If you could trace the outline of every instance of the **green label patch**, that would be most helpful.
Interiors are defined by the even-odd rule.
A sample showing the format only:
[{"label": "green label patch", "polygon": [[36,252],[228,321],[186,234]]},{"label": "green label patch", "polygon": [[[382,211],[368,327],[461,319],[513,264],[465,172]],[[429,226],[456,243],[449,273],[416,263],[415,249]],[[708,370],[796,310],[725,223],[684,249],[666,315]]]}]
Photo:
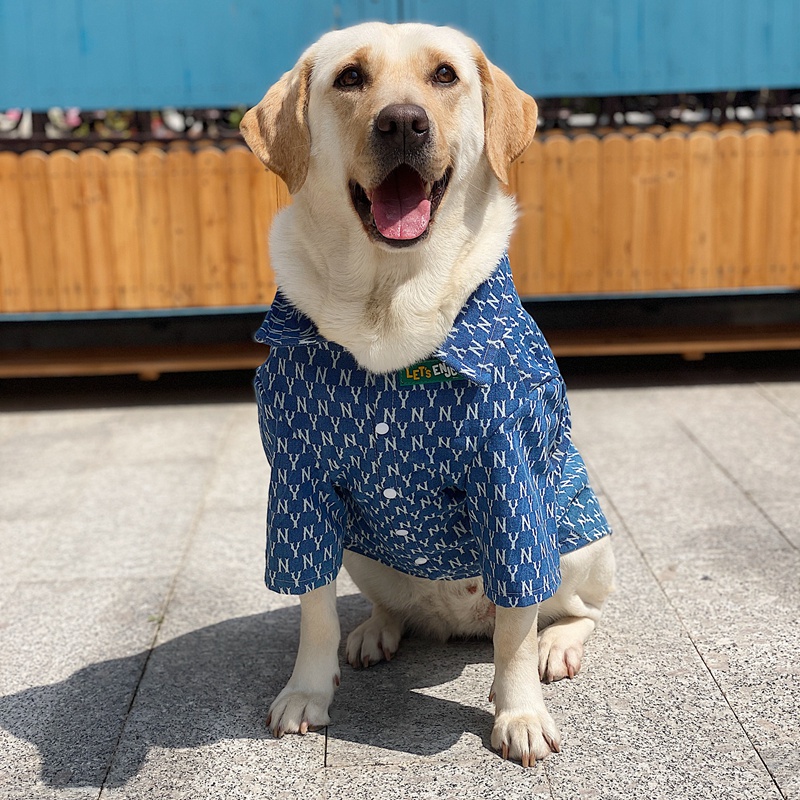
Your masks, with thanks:
[{"label": "green label patch", "polygon": [[465,380],[462,375],[446,364],[436,359],[430,359],[418,363],[398,371],[397,375],[399,385],[407,386],[458,381]]}]

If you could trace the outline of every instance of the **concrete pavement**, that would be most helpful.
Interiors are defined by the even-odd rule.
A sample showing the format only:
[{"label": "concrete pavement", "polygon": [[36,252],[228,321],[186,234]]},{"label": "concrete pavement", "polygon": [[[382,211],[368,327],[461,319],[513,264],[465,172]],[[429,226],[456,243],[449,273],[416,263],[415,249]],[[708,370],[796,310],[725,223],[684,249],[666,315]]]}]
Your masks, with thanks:
[{"label": "concrete pavement", "polygon": [[[0,397],[0,799],[126,798],[407,798],[719,798],[749,800],[800,797],[800,394],[800,375],[794,379],[664,387],[587,388],[570,391],[576,437],[615,531],[620,583],[577,679],[545,687],[545,698],[563,733],[563,751],[528,771],[489,750],[491,651],[490,643],[404,641],[394,662],[356,673],[345,664],[328,731],[274,741],[264,728],[265,710],[292,670],[300,610],[295,599],[269,594],[262,584],[264,511],[268,478],[246,376],[241,389],[188,403],[180,394],[162,405],[156,383],[138,406],[49,402],[29,411]],[[339,580],[340,612],[345,636],[370,610],[345,575]]]}]

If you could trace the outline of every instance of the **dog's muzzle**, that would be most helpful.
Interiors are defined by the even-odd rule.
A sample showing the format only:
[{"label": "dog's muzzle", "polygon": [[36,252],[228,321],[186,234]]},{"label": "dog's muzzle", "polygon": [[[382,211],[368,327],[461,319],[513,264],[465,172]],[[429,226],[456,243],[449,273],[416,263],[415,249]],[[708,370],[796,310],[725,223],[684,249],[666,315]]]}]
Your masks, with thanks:
[{"label": "dog's muzzle", "polygon": [[367,189],[354,181],[349,182],[353,205],[370,237],[394,247],[404,247],[416,243],[427,236],[436,211],[444,195],[452,171],[450,167],[440,176],[431,176],[427,167],[430,157],[431,141],[429,117],[421,106],[407,104],[395,104],[383,108],[374,121],[372,143],[384,176],[376,186]]}]

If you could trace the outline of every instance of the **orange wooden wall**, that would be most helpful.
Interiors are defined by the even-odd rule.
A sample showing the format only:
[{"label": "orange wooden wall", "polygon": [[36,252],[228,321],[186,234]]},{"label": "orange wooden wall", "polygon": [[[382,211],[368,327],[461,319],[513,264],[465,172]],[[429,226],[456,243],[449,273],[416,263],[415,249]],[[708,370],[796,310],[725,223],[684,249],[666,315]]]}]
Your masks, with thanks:
[{"label": "orange wooden wall", "polygon": [[[678,132],[566,136],[554,132],[537,139],[514,167],[511,184],[522,213],[511,249],[512,266],[521,295],[594,294],[780,286],[800,288],[800,131],[736,127]],[[268,304],[276,291],[268,264],[267,231],[274,212],[290,200],[281,181],[265,170],[247,149],[239,145],[223,150],[208,145],[193,152],[185,147],[71,151],[0,153],[0,312],[163,308]]]}]

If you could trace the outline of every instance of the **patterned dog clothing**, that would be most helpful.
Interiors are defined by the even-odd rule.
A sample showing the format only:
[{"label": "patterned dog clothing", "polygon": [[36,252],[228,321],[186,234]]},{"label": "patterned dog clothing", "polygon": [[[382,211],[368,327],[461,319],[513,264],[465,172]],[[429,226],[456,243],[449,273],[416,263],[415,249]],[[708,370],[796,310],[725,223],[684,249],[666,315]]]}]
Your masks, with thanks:
[{"label": "patterned dog clothing", "polygon": [[255,380],[262,443],[272,468],[267,515],[267,586],[281,593],[302,594],[333,581],[340,568],[345,547],[411,575],[432,579],[456,579],[481,576],[488,599],[501,606],[523,606],[540,602],[555,593],[560,581],[559,557],[611,532],[588,481],[585,466],[571,439],[565,388],[548,344],[519,301],[505,255],[491,276],[477,288],[458,315],[446,341],[428,360],[396,372],[378,375],[361,368],[347,349],[320,336],[313,323],[279,293],[255,339],[272,347]]}]

